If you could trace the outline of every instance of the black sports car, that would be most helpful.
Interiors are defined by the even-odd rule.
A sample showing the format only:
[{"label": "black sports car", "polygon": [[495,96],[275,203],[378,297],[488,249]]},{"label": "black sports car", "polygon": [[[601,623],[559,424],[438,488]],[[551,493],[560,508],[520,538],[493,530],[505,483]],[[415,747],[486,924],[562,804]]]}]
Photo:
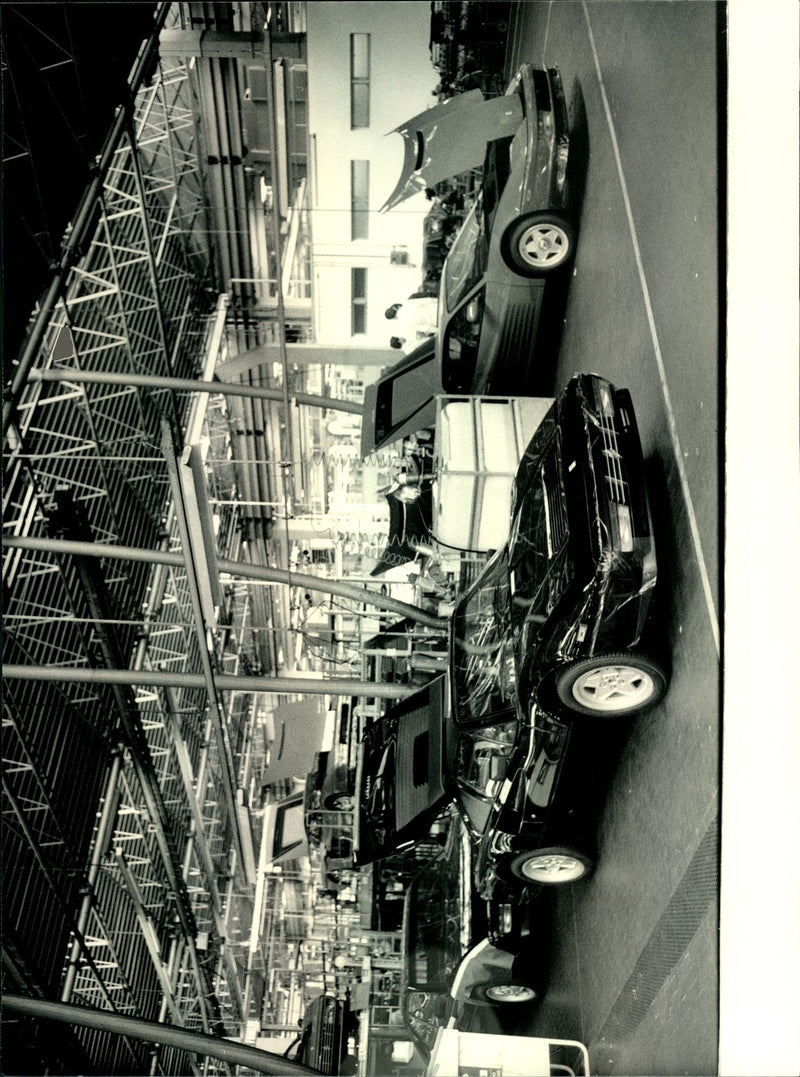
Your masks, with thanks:
[{"label": "black sports car", "polygon": [[[590,742],[591,718],[633,714],[656,704],[666,691],[668,677],[641,647],[656,579],[655,549],[645,489],[642,451],[629,394],[596,375],[577,375],[551,407],[526,450],[517,473],[510,542],[494,556],[457,605],[451,621],[450,671],[390,711],[372,733],[361,774],[360,857],[366,861],[391,852],[393,841],[414,842],[448,798],[456,802],[478,847],[474,877],[477,892],[489,902],[489,936],[500,945],[516,948],[522,936],[514,911],[527,888],[572,883],[591,869],[591,828],[582,817],[592,756]],[[381,799],[381,811],[370,814],[376,786],[391,780],[396,800]]]}]

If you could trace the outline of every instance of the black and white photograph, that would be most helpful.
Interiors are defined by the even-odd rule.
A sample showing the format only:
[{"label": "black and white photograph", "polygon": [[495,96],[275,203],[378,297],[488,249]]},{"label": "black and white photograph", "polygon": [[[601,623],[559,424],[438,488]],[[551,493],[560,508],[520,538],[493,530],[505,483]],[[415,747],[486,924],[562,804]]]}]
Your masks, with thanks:
[{"label": "black and white photograph", "polygon": [[799,8],[788,0],[423,0],[2,3],[3,572],[2,1073],[13,1076],[335,1074],[351,1077],[791,1077],[800,1071],[800,812],[797,696],[800,506],[797,327]]}]

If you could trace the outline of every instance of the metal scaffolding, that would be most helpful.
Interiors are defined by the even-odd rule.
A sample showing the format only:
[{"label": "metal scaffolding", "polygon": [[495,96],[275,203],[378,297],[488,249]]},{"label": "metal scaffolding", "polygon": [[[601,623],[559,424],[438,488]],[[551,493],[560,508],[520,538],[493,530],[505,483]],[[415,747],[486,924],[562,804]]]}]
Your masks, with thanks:
[{"label": "metal scaffolding", "polygon": [[[163,5],[131,75],[129,100],[118,111],[45,293],[33,314],[4,399],[3,576],[4,580],[3,697],[4,962],[9,990],[31,998],[78,1005],[197,1033],[240,1037],[266,1013],[270,949],[261,943],[254,883],[263,819],[264,752],[253,748],[254,713],[259,693],[358,692],[356,681],[278,680],[283,611],[269,584],[319,587],[320,578],[273,567],[267,542],[270,506],[296,501],[294,481],[280,474],[294,447],[288,404],[335,404],[290,385],[282,336],[283,380],[254,369],[256,350],[276,344],[263,312],[291,269],[270,249],[276,292],[253,288],[252,209],[243,178],[236,50],[252,39],[251,56],[271,67],[263,33],[241,25],[218,27],[212,55],[182,54],[187,30],[212,13],[242,12],[251,5]],[[173,1037],[154,1047],[99,1023],[60,1034],[59,1046],[39,1045],[49,1072],[149,1073],[230,1072],[224,1059],[198,1059]],[[437,628],[442,621],[387,596],[376,604]],[[370,591],[325,580],[331,592],[363,605]],[[216,372],[243,352],[248,367],[215,382]],[[372,697],[401,698],[408,686],[374,685]],[[192,503],[191,468],[208,502],[202,510]]]},{"label": "metal scaffolding", "polygon": [[[225,401],[171,388],[36,380],[32,373],[71,368],[197,380],[220,348],[199,127],[196,75],[181,57],[158,58],[156,35],[142,51],[131,82],[131,105],[120,108],[46,294],[35,313],[4,404],[4,535],[118,544],[179,553],[177,564],[165,565],[10,549],[4,554],[4,660],[65,671],[122,669],[203,674],[199,687],[7,682],[3,695],[4,955],[9,981],[24,994],[82,1004],[200,1032],[240,1035],[245,1018],[238,942],[250,939],[246,897],[238,899],[236,923],[229,916],[230,879],[247,895],[255,838],[242,796],[241,747],[249,714],[249,696],[216,693],[214,672],[236,673],[252,641],[242,626],[242,595],[231,594],[220,606],[220,625],[207,625],[198,607],[197,569],[189,554],[174,473],[186,433],[206,442],[219,461],[226,461]],[[72,1053],[90,1060],[93,1073],[225,1072],[222,1061],[198,1062],[174,1045],[156,1049],[100,1028],[75,1030]],[[241,555],[233,472],[222,463],[214,476],[218,489],[231,503],[218,509],[220,553],[235,560]]]}]

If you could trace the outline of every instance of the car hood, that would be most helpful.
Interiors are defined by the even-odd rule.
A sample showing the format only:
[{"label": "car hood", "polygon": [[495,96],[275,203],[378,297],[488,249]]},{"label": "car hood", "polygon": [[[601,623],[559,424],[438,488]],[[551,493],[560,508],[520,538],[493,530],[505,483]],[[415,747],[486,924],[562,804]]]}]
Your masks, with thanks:
[{"label": "car hood", "polygon": [[449,799],[445,787],[443,752],[443,717],[445,702],[445,678],[441,675],[388,711],[382,719],[368,727],[361,744],[357,780],[358,809],[357,818],[356,857],[359,864],[371,863],[416,843],[425,837],[432,821]]},{"label": "car hood", "polygon": [[511,135],[518,129],[523,119],[523,108],[520,96],[513,94],[484,100],[480,90],[472,90],[448,100],[413,117],[395,129],[404,139],[404,159],[400,177],[394,190],[381,208],[381,212],[386,212],[408,198],[457,174],[482,165],[488,141]]},{"label": "car hood", "polygon": [[435,395],[442,392],[439,367],[434,358],[434,341],[429,337],[404,358],[390,368],[376,381],[365,387],[364,395],[360,450],[364,458],[376,450],[434,424],[436,411]]}]

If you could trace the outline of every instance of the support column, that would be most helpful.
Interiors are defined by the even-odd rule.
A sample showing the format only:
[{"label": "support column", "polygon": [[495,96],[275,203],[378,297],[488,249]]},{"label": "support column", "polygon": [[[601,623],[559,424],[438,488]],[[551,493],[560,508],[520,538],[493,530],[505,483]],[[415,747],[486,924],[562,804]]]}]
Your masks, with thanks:
[{"label": "support column", "polygon": [[[391,348],[307,343],[306,344],[285,344],[287,359],[293,365],[329,364],[382,367],[394,365],[403,356]],[[230,381],[262,366],[267,366],[281,361],[281,350],[279,345],[265,344],[242,353],[217,366],[216,373],[221,380]]]}]

